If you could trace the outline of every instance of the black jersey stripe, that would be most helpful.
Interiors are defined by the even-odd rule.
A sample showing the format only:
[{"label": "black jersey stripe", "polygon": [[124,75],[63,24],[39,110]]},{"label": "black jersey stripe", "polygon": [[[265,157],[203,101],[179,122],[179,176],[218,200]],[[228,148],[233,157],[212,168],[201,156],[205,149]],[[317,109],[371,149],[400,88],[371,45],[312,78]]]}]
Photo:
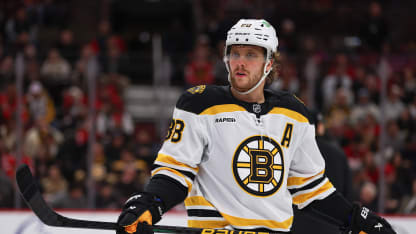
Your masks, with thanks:
[{"label": "black jersey stripe", "polygon": [[187,213],[189,217],[222,217],[222,216],[218,211],[214,210],[196,209],[187,209]]},{"label": "black jersey stripe", "polygon": [[318,185],[324,180],[328,177],[324,176],[312,182],[305,186],[298,188],[293,189],[289,189],[289,191],[292,195],[300,191],[311,189]]},{"label": "black jersey stripe", "polygon": [[[192,173],[188,171],[176,169],[177,168],[168,167],[176,171],[189,178],[193,181],[195,177],[195,174]],[[153,163],[152,170],[154,170],[161,167],[167,167],[169,166],[159,165],[155,163],[154,165]]]}]

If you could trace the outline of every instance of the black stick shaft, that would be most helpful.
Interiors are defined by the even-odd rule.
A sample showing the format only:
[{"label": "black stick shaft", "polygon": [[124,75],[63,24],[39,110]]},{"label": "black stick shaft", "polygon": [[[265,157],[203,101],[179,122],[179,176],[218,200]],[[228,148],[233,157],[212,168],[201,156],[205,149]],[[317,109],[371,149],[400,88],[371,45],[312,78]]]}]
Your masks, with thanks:
[{"label": "black stick shaft", "polygon": [[[120,227],[114,222],[109,222],[85,220],[74,219],[60,215],[48,206],[41,194],[34,178],[27,165],[23,164],[18,169],[16,173],[16,178],[19,189],[25,201],[40,220],[45,224],[51,226],[61,227],[108,230],[116,230]],[[215,234],[219,233],[226,234],[270,234],[267,232],[243,231],[233,231],[226,229],[210,229],[194,228],[174,226],[153,225],[152,228],[154,232],[165,233],[176,233],[199,234]]]}]

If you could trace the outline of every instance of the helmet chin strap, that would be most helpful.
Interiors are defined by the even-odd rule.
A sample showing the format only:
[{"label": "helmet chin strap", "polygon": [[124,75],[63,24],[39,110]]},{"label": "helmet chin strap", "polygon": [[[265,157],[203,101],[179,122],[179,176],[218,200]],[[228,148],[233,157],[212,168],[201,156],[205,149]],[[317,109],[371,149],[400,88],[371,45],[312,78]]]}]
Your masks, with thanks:
[{"label": "helmet chin strap", "polygon": [[[271,72],[272,68],[270,68],[267,72],[266,70],[268,63],[265,63],[263,75],[259,81],[251,88],[248,90],[243,92],[239,91],[238,90],[234,88],[234,91],[239,94],[242,95],[246,95],[250,93],[259,87],[262,82],[266,79],[267,75]],[[230,71],[228,75],[228,80],[231,86],[232,86],[230,75]]]}]

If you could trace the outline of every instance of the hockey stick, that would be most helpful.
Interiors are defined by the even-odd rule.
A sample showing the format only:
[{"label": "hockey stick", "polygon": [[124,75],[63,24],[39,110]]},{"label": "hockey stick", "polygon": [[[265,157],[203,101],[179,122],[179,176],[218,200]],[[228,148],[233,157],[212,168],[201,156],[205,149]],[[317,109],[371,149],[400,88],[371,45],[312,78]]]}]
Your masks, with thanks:
[{"label": "hockey stick", "polygon": [[[74,219],[63,216],[57,213],[51,208],[47,204],[43,198],[32,174],[28,166],[23,164],[16,170],[16,178],[19,189],[26,203],[43,223],[50,226],[76,228],[96,229],[107,230],[116,230],[120,227],[115,222],[108,222]],[[226,234],[269,234],[269,232],[241,231],[234,231],[226,229],[211,229],[193,228],[174,226],[153,225],[152,228],[154,232],[165,233],[176,233],[199,234],[215,234],[219,233]]]}]

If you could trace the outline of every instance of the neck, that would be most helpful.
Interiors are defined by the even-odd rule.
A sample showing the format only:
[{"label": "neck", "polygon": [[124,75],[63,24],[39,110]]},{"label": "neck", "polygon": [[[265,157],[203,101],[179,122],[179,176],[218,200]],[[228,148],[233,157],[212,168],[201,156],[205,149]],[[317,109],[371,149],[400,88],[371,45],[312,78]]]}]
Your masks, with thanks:
[{"label": "neck", "polygon": [[263,88],[264,88],[262,84],[261,86],[256,89],[248,94],[239,94],[232,86],[231,88],[231,92],[233,96],[237,99],[241,101],[252,103],[258,103],[260,104],[265,102],[265,100]]}]

